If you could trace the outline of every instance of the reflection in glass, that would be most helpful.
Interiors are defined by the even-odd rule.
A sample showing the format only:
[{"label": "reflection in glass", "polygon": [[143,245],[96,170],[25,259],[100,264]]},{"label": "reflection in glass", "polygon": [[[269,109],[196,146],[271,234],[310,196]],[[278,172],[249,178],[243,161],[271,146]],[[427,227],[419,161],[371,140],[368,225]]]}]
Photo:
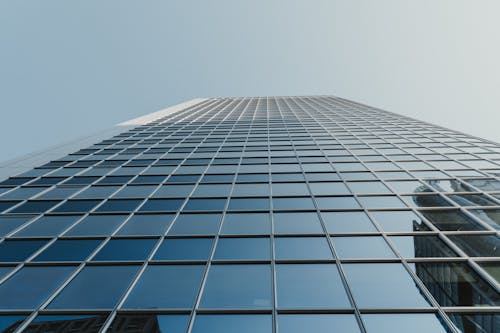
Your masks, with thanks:
[{"label": "reflection in glass", "polygon": [[273,213],[274,232],[277,234],[314,234],[323,233],[317,213]]},{"label": "reflection in glass", "polygon": [[469,256],[486,257],[500,257],[500,237],[496,235],[449,235],[448,237]]},{"label": "reflection in glass", "polygon": [[348,283],[354,296],[356,302],[359,307],[364,308],[424,308],[429,307],[429,303],[424,297],[422,293],[409,274],[401,264],[397,263],[362,263],[358,264],[342,264],[346,274]]},{"label": "reflection in glass", "polygon": [[164,332],[169,333],[182,333],[186,331],[187,326],[189,319],[189,315],[179,314],[167,314],[163,315],[151,314],[119,314],[113,321],[110,327],[107,331],[109,333],[137,333],[141,332],[148,333],[160,333]]},{"label": "reflection in glass", "polygon": [[496,313],[448,313],[448,315],[460,332],[465,333],[497,333],[500,326],[500,314]]},{"label": "reflection in glass", "polygon": [[21,315],[0,315],[0,332],[3,333],[9,333],[14,332],[17,327],[23,322],[26,317]]},{"label": "reflection in glass", "polygon": [[107,315],[39,315],[33,320],[23,332],[30,333],[60,332],[83,333],[98,333],[107,318]]},{"label": "reflection in glass", "polygon": [[397,251],[405,258],[413,258],[436,257],[456,257],[457,255],[437,236],[394,236],[389,238],[395,244]]},{"label": "reflection in glass", "polygon": [[475,190],[470,187],[470,186],[455,179],[444,180],[436,179],[430,179],[426,182],[440,192],[470,192]]},{"label": "reflection in glass", "polygon": [[360,330],[354,315],[350,314],[278,314],[278,333],[307,333],[311,332],[318,333],[329,333],[337,331],[343,333],[359,333]]},{"label": "reflection in glass", "polygon": [[378,236],[362,236],[358,237],[333,237],[333,243],[337,254],[341,259],[354,258],[395,258],[396,256],[382,237]]},{"label": "reflection in glass", "polygon": [[370,213],[376,221],[382,228],[385,232],[405,232],[426,231],[430,230],[425,224],[420,217],[411,211],[374,211]]},{"label": "reflection in glass", "polygon": [[500,285],[500,262],[485,262],[483,263],[479,263],[479,264],[483,269],[487,271],[489,275],[491,275]]},{"label": "reflection in glass", "polygon": [[272,316],[267,314],[200,314],[195,317],[194,325],[191,333],[236,333],[234,332],[243,333],[272,333]]},{"label": "reflection in glass", "polygon": [[485,281],[465,263],[445,262],[419,262],[412,264],[412,268],[441,306],[475,306],[496,305],[500,305],[500,295]]},{"label": "reflection in glass", "polygon": [[457,210],[429,210],[427,211],[420,211],[431,223],[435,225],[438,229],[448,231],[459,231],[480,230],[484,230],[484,228],[471,218],[463,213]]},{"label": "reflection in glass", "polygon": [[500,229],[500,209],[479,209],[475,210],[470,210],[469,212],[488,224],[492,227],[496,229]]},{"label": "reflection in glass", "polygon": [[437,315],[430,313],[407,313],[403,314],[363,314],[362,318],[368,333],[399,333],[403,332],[408,333],[445,333],[452,332],[438,319]]}]

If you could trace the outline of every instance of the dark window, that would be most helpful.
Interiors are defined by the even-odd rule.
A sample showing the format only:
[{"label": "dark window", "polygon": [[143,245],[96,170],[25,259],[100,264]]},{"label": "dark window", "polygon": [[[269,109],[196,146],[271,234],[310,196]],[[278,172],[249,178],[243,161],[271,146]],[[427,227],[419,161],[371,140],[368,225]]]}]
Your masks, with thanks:
[{"label": "dark window", "polygon": [[15,234],[15,237],[51,237],[56,236],[73,224],[82,216],[42,216],[42,217],[33,222],[23,229],[19,231]]},{"label": "dark window", "polygon": [[246,211],[265,210],[269,210],[269,198],[231,198],[228,209],[233,211],[237,210]]},{"label": "dark window", "polygon": [[270,238],[220,238],[218,242],[214,257],[215,260],[269,260],[271,252],[270,245]]},{"label": "dark window", "polygon": [[44,245],[46,244],[47,240],[6,240],[0,243],[0,262],[12,262],[23,261],[25,260]]},{"label": "dark window", "polygon": [[351,314],[279,314],[277,318],[279,330],[280,333],[301,333],[305,332],[326,333],[332,332],[332,327],[339,332],[346,333],[359,333],[361,332],[357,323],[355,316]]},{"label": "dark window", "polygon": [[133,211],[141,204],[143,200],[142,199],[138,200],[133,200],[127,199],[129,200],[121,199],[110,199],[112,200],[108,200],[101,205],[95,210],[98,212],[129,212]]},{"label": "dark window", "polygon": [[171,224],[174,218],[175,214],[134,214],[126,223],[117,233],[117,235],[132,235],[136,236],[145,235],[163,235],[167,229]]},{"label": "dark window", "polygon": [[213,241],[213,238],[167,238],[162,243],[153,257],[154,260],[208,260]]},{"label": "dark window", "polygon": [[370,232],[376,232],[377,230],[371,222],[366,213],[362,212],[322,212],[321,215],[325,223],[327,231],[330,233],[347,233]]},{"label": "dark window", "polygon": [[246,234],[250,235],[257,234],[269,234],[271,230],[270,215],[266,213],[229,213],[225,215],[225,216],[222,228],[222,234],[228,234],[239,235]]},{"label": "dark window", "polygon": [[69,240],[59,239],[52,244],[45,250],[33,259],[33,261],[83,261],[95,250],[102,240],[96,239],[79,239]]},{"label": "dark window", "polygon": [[[11,211],[13,213],[41,213],[46,211],[50,209],[60,202],[61,201],[56,201],[52,200],[50,201],[28,201],[21,205]],[[2,206],[0,206],[0,210],[2,210]]]},{"label": "dark window", "polygon": [[277,213],[273,214],[274,232],[277,234],[313,234],[324,233],[322,228],[317,213]]},{"label": "dark window", "polygon": [[265,314],[201,314],[196,316],[193,328],[191,333],[231,333],[235,332],[242,333],[272,333],[272,316]]},{"label": "dark window", "polygon": [[298,198],[273,198],[273,209],[276,210],[315,210],[315,207],[311,198],[307,197],[302,197]]},{"label": "dark window", "polygon": [[59,206],[53,211],[56,212],[73,212],[75,213],[82,212],[82,213],[91,211],[95,206],[101,202],[100,200],[68,200]]},{"label": "dark window", "polygon": [[274,238],[275,254],[276,260],[324,260],[333,259],[333,256],[325,237],[280,237]]},{"label": "dark window", "polygon": [[187,201],[187,202],[183,209],[183,210],[188,211],[221,211],[224,209],[225,205],[226,199],[191,199]]},{"label": "dark window", "polygon": [[3,215],[5,216],[0,216],[0,237],[2,237],[6,235],[12,231],[25,223],[30,220],[31,220],[32,216],[7,216]]},{"label": "dark window", "polygon": [[158,315],[156,314],[118,314],[116,317],[107,332],[112,333],[131,333],[139,331],[140,332],[147,332],[154,327],[154,329],[158,329],[158,332],[167,332],[171,333],[184,332],[186,331],[189,319],[189,315],[179,314]]},{"label": "dark window", "polygon": [[80,222],[65,233],[66,236],[106,236],[111,234],[125,219],[128,215],[90,215],[81,220]]},{"label": "dark window", "polygon": [[360,207],[356,200],[352,197],[348,196],[342,197],[316,197],[315,200],[320,210],[331,210],[352,209],[356,209]]},{"label": "dark window", "polygon": [[177,211],[181,206],[184,200],[168,199],[149,199],[141,206],[140,211],[155,211],[159,212],[164,211]]},{"label": "dark window", "polygon": [[220,214],[180,214],[175,221],[174,224],[168,234],[177,235],[212,235],[217,233],[218,231],[222,215]]},{"label": "dark window", "polygon": [[151,251],[158,239],[112,239],[93,257],[92,261],[124,261],[145,260]]}]

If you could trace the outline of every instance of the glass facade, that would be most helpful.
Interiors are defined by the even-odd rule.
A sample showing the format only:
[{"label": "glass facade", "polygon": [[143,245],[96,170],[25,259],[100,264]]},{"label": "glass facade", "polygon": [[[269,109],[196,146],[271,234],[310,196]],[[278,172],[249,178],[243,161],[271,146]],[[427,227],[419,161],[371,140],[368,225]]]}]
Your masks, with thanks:
[{"label": "glass facade", "polygon": [[337,97],[210,98],[115,136],[0,182],[0,332],[148,332],[223,333],[227,332],[298,333],[310,332],[375,333],[425,332],[500,333],[500,145]]}]

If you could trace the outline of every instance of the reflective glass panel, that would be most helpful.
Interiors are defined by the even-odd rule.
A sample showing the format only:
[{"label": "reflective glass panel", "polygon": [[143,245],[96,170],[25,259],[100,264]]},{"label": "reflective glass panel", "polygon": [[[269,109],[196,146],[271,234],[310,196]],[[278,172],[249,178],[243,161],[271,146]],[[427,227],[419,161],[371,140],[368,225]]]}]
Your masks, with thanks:
[{"label": "reflective glass panel", "polygon": [[213,238],[167,238],[162,243],[154,255],[153,260],[208,260],[212,246]]},{"label": "reflective glass panel", "polygon": [[215,260],[269,260],[271,252],[270,245],[270,238],[232,238],[220,238],[218,241],[214,257]]},{"label": "reflective glass panel", "polygon": [[327,241],[325,237],[278,237],[274,238],[275,254],[276,260],[324,260],[333,259],[333,256]]}]

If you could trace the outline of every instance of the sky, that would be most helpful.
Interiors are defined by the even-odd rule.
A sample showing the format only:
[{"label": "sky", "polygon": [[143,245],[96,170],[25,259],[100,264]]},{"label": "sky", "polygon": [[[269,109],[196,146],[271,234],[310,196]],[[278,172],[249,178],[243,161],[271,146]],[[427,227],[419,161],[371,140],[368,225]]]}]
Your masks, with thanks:
[{"label": "sky", "polygon": [[500,1],[430,0],[407,1],[401,0],[301,0],[198,0],[92,0],[78,1],[56,0],[0,0],[0,161],[8,160],[102,130],[120,122],[198,97],[266,96],[289,95],[335,95],[499,142],[500,106]]}]

